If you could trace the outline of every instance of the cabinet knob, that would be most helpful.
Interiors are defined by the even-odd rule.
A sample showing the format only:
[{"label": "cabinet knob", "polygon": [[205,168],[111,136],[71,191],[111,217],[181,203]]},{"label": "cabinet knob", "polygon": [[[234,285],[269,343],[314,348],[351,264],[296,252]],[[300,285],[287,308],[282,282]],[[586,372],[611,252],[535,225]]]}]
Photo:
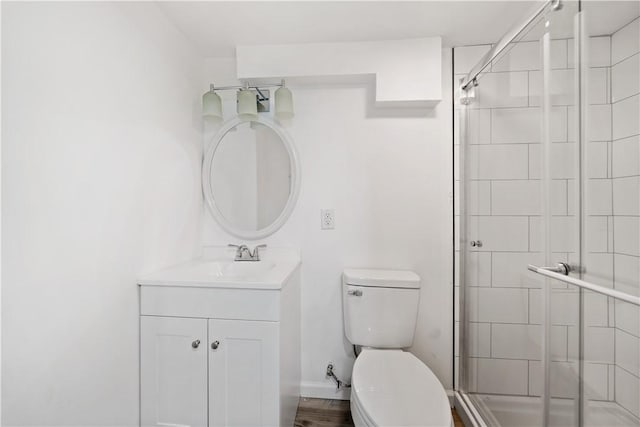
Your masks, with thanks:
[{"label": "cabinet knob", "polygon": [[211,344],[211,348],[214,350],[218,349],[220,343],[218,342],[220,341],[215,341]]},{"label": "cabinet knob", "polygon": [[192,345],[192,348],[196,349],[198,348],[200,344],[200,340],[196,340],[194,341],[193,341],[191,345]]}]

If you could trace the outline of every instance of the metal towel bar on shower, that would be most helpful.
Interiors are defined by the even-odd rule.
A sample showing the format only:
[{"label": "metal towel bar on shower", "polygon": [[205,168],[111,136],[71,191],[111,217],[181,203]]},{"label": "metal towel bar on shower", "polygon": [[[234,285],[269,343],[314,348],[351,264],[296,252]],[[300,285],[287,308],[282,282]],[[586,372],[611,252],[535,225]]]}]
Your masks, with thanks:
[{"label": "metal towel bar on shower", "polygon": [[636,306],[640,306],[640,297],[631,295],[620,291],[591,283],[563,274],[563,272],[557,272],[559,267],[550,268],[546,267],[541,267],[533,265],[528,265],[528,270],[544,276],[586,289],[590,290],[597,293],[623,301],[630,303]]}]

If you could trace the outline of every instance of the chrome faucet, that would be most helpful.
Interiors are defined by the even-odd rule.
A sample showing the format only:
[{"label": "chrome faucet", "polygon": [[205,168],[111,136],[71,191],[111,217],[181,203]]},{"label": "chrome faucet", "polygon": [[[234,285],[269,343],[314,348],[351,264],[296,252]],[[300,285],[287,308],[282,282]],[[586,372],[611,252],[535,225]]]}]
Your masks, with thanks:
[{"label": "chrome faucet", "polygon": [[228,247],[236,248],[236,252],[235,256],[234,261],[260,261],[260,249],[265,247],[268,245],[264,244],[258,245],[251,251],[248,246],[243,244],[241,245],[228,244]]}]

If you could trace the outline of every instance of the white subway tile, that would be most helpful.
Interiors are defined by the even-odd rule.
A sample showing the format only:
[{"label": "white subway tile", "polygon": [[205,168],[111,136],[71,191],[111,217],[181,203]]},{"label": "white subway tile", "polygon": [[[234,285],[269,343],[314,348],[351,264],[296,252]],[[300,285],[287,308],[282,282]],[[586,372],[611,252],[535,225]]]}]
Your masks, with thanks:
[{"label": "white subway tile", "polygon": [[567,40],[562,39],[560,40],[551,40],[551,65],[552,69],[563,68],[567,68],[568,62],[568,45]]},{"label": "white subway tile", "polygon": [[588,102],[591,104],[605,104],[610,102],[609,86],[610,87],[609,81],[610,77],[609,68],[590,68],[588,76],[589,80],[588,89]]},{"label": "white subway tile", "polygon": [[608,241],[607,246],[608,250],[613,251],[614,249],[614,218],[615,217],[611,216],[607,218],[608,234]]},{"label": "white subway tile", "polygon": [[[551,380],[550,387],[550,392],[552,397],[561,398],[575,398],[579,393],[579,367],[577,362],[557,362],[551,362],[550,369],[550,376]],[[542,392],[544,384],[544,376],[541,363],[532,360],[529,364],[529,377],[530,381],[529,390],[529,395],[539,396]]]},{"label": "white subway tile", "polygon": [[467,130],[468,141],[470,145],[475,144],[489,144],[491,141],[491,109],[467,109],[468,119],[468,132]]},{"label": "white subway tile", "polygon": [[552,180],[550,187],[550,207],[552,215],[568,215],[568,194],[567,180]]},{"label": "white subway tile", "polygon": [[512,323],[527,323],[528,319],[528,294],[527,289],[501,288],[477,288],[478,296],[478,321],[485,322]]},{"label": "white subway tile", "polygon": [[615,341],[614,336],[615,328],[590,327],[586,327],[584,334],[584,360],[589,362],[610,363],[615,363],[614,356]]},{"label": "white subway tile", "polygon": [[[492,324],[491,331],[491,357],[505,359],[517,359],[542,360],[542,348],[541,344],[543,337],[543,329],[541,325],[499,324]],[[553,326],[551,330],[551,354],[552,360],[566,360],[567,356],[567,342],[566,327],[560,326]]]},{"label": "white subway tile", "polygon": [[[555,216],[551,218],[550,230],[551,240],[550,248],[552,252],[574,252],[577,245],[576,237],[577,219],[573,216]],[[542,217],[530,217],[530,229],[529,233],[530,239],[530,246],[529,250],[533,252],[542,252],[544,249],[544,242],[545,236]]]},{"label": "white subway tile", "polygon": [[618,329],[615,329],[615,363],[636,376],[640,377],[640,338],[636,337]]},{"label": "white subway tile", "polygon": [[506,216],[482,216],[478,217],[477,228],[470,228],[470,237],[477,236],[475,240],[480,240],[484,243],[480,251],[518,251],[520,252],[528,250],[528,221],[527,217]]},{"label": "white subway tile", "polygon": [[635,19],[635,20],[619,30],[612,35],[612,52],[611,56],[612,64],[615,64],[628,57],[640,51],[640,19]]},{"label": "white subway tile", "polygon": [[[612,126],[611,122],[612,118],[611,106],[609,103],[604,105],[590,105],[588,111],[588,133],[587,137],[588,141],[610,141],[612,138]],[[573,106],[568,106],[568,141],[576,141],[575,132],[575,119],[576,111]]]},{"label": "white subway tile", "polygon": [[491,211],[493,215],[541,215],[541,196],[542,190],[541,185],[541,181],[519,180],[514,181],[491,181]]},{"label": "white subway tile", "polygon": [[580,301],[579,293],[574,289],[553,289],[551,292],[550,316],[552,325],[559,325],[574,326],[579,324],[579,309]]},{"label": "white subway tile", "polygon": [[608,142],[590,142],[587,144],[586,159],[586,169],[588,178],[608,178]]},{"label": "white subway tile", "polygon": [[465,197],[467,201],[466,205],[467,211],[466,215],[489,215],[491,207],[491,196],[490,198],[491,185],[491,181],[467,181],[467,193]]},{"label": "white subway tile", "polygon": [[615,365],[607,365],[608,369],[609,388],[609,400],[614,401],[615,399]]},{"label": "white subway tile", "polygon": [[640,336],[640,308],[624,301],[616,300],[615,303],[615,327],[625,331],[635,336]]},{"label": "white subway tile", "polygon": [[492,143],[523,143],[540,142],[541,108],[534,108],[492,109]]},{"label": "white subway tile", "polygon": [[[609,288],[613,288],[613,275],[614,271],[613,262],[613,253],[598,253],[588,252],[585,256],[584,265],[586,269],[585,280]],[[587,234],[591,231],[587,230]]]},{"label": "white subway tile", "polygon": [[613,104],[613,139],[616,140],[640,134],[640,94],[629,97]]},{"label": "white subway tile", "polygon": [[587,399],[596,400],[608,400],[608,365],[604,364],[586,363],[584,365],[584,377],[583,384],[585,396]]},{"label": "white subway tile", "polygon": [[612,67],[612,101],[616,102],[633,95],[640,93],[640,64],[640,53],[635,54]]},{"label": "white subway tile", "polygon": [[612,182],[608,179],[587,179],[586,194],[586,215],[612,215]]},{"label": "white subway tile", "polygon": [[[569,69],[563,70],[559,69],[551,71],[550,89],[551,105],[556,106],[566,106],[574,104],[574,70]],[[529,73],[529,106],[541,106],[542,84],[542,73],[539,71],[533,71]]]},{"label": "white subway tile", "polygon": [[475,46],[470,46],[454,47],[454,74],[468,74],[471,70],[488,51],[491,47],[491,45],[479,45]]},{"label": "white subway tile", "polygon": [[467,332],[469,339],[469,357],[490,357],[491,335],[491,323],[468,323],[467,328]]},{"label": "white subway tile", "polygon": [[473,108],[519,107],[524,107],[528,106],[528,72],[524,71],[518,72],[506,72],[490,73],[486,74],[479,80],[480,84],[476,89],[477,99],[477,103],[473,104]]},{"label": "white subway tile", "polygon": [[506,53],[501,54],[499,58],[493,62],[491,70],[494,72],[501,71],[512,71],[535,70],[540,70],[540,58],[541,56],[539,43],[535,40],[530,42],[520,42],[512,44],[512,46],[506,50]]},{"label": "white subway tile", "polygon": [[507,144],[500,145],[476,145],[468,147],[469,169],[470,179],[526,179],[528,172],[528,152],[527,145]]},{"label": "white subway tile", "polygon": [[[575,178],[576,152],[576,143],[555,143],[551,144],[550,154],[551,170],[551,179],[570,179]],[[542,169],[543,165],[542,161],[541,144],[530,144],[529,163],[529,175],[530,179],[542,179]]]},{"label": "white subway tile", "polygon": [[640,379],[619,367],[616,367],[615,374],[616,402],[622,406],[637,417],[640,417]]},{"label": "white subway tile", "polygon": [[584,293],[584,315],[585,325],[590,326],[596,326],[605,327],[609,326],[609,309],[608,300],[606,296],[592,292]]},{"label": "white subway tile", "polygon": [[[542,116],[540,107],[533,107],[530,108],[496,109],[492,110],[492,143],[532,143],[541,142],[540,133]],[[566,107],[553,107],[551,117],[550,126],[551,124],[550,135],[552,142],[566,142],[568,137],[567,124],[567,111]]]},{"label": "white subway tile", "polygon": [[484,393],[520,395],[526,395],[528,390],[528,362],[524,360],[477,359],[478,377],[477,392]]},{"label": "white subway tile", "polygon": [[544,282],[540,275],[531,272],[527,269],[527,265],[531,264],[536,265],[542,265],[544,261],[544,254],[540,253],[520,252],[494,252],[492,255],[492,286],[505,287],[540,288]]},{"label": "white subway tile", "polygon": [[[607,141],[611,140],[612,132],[612,120],[611,105],[590,105],[588,111],[589,116],[588,133],[587,137],[589,141]],[[571,134],[571,129],[569,133]]]},{"label": "white subway tile", "polygon": [[619,140],[613,142],[613,166],[612,177],[620,177],[634,175],[640,175],[640,135],[628,138]]},{"label": "white subway tile", "polygon": [[584,236],[586,251],[595,252],[607,252],[609,247],[608,246],[609,231],[608,226],[608,221],[607,217],[601,216],[588,216],[586,219],[586,236]]},{"label": "white subway tile", "polygon": [[615,288],[619,290],[633,295],[640,296],[640,257],[618,254],[614,254],[615,280]]},{"label": "white subway tile", "polygon": [[640,239],[637,237],[640,236],[640,217],[628,217],[616,216],[614,219],[614,249],[616,253],[638,256],[640,256]]},{"label": "white subway tile", "polygon": [[[613,211],[614,215],[640,215],[640,176],[634,176],[636,177],[617,178],[613,179]],[[640,239],[640,236],[635,236],[639,239]]]},{"label": "white subway tile", "polygon": [[466,321],[473,322],[479,322],[479,299],[478,290],[481,288],[475,287],[465,287],[465,297]]},{"label": "white subway tile", "polygon": [[[590,67],[607,67],[611,65],[610,60],[611,40],[610,36],[598,36],[596,37],[590,37],[588,42],[589,46],[588,58]],[[567,40],[568,44],[568,67],[573,69],[575,64],[574,57],[574,39]]]},{"label": "white subway tile", "polygon": [[469,252],[467,256],[467,262],[465,275],[466,275],[468,286],[491,286],[491,260],[492,254],[488,252]]},{"label": "white subway tile", "polygon": [[567,215],[574,215],[579,208],[578,206],[578,202],[575,189],[576,179],[568,179],[567,182]]}]

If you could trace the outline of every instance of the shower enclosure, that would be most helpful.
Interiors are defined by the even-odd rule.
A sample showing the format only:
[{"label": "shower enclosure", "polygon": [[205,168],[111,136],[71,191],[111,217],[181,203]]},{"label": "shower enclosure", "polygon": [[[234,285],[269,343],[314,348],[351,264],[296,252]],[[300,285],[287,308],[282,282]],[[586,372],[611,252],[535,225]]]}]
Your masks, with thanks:
[{"label": "shower enclosure", "polygon": [[455,148],[456,158],[456,337],[456,405],[474,424],[496,426],[640,426],[640,11],[638,2],[550,1],[541,4],[494,45],[461,47],[454,50],[454,80],[457,95]]}]

